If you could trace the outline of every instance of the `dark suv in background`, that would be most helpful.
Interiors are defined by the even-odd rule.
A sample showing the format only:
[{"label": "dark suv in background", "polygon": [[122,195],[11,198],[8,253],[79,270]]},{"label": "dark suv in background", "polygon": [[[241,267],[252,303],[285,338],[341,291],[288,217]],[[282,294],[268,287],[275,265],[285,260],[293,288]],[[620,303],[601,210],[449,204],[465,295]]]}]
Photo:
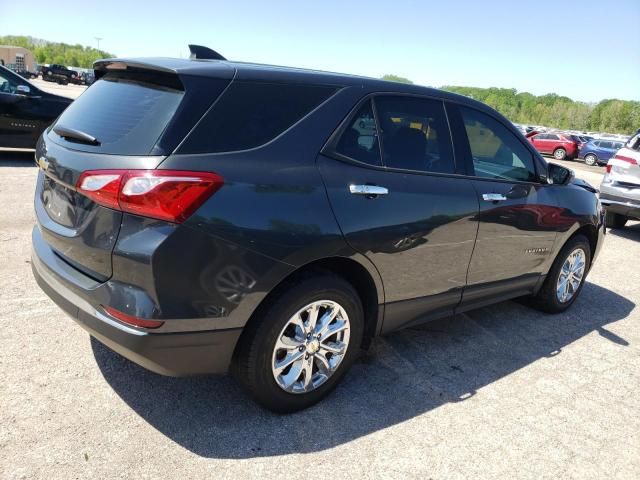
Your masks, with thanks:
[{"label": "dark suv in background", "polygon": [[38,283],[56,303],[101,342],[142,366],[165,375],[220,373],[230,368],[255,399],[274,411],[289,412],[311,405],[332,390],[373,336],[514,297],[530,296],[532,304],[548,312],[562,312],[576,300],[603,241],[603,216],[593,187],[574,181],[570,170],[545,162],[508,120],[487,106],[466,97],[422,87],[344,75],[220,60],[114,59],[95,63],[96,81],[42,136],[35,155],[40,168],[35,196],[37,223],[33,231],[33,270]]},{"label": "dark suv in background", "polygon": [[74,100],[43,91],[21,76],[5,67],[0,65],[0,148],[16,148],[33,150],[41,134],[64,110]]}]

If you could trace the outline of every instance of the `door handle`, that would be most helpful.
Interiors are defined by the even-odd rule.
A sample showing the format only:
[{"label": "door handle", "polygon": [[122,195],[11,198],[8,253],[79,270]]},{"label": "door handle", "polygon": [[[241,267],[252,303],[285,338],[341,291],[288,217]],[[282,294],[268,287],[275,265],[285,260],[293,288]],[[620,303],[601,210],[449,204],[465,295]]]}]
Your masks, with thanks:
[{"label": "door handle", "polygon": [[498,193],[483,193],[482,196],[483,200],[488,201],[504,201],[508,199],[505,195]]},{"label": "door handle", "polygon": [[389,192],[387,188],[375,185],[358,185],[350,184],[349,189],[350,193],[356,195],[374,196],[383,195],[387,195]]}]

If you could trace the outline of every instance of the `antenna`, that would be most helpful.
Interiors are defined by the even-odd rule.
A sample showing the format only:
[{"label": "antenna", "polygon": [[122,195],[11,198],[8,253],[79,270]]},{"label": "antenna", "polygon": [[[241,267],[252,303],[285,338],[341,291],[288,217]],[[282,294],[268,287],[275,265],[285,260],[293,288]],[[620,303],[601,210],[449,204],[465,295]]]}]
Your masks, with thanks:
[{"label": "antenna", "polygon": [[207,47],[203,46],[190,44],[189,46],[190,52],[190,59],[198,59],[221,60],[226,60],[226,58],[221,55],[217,52]]}]

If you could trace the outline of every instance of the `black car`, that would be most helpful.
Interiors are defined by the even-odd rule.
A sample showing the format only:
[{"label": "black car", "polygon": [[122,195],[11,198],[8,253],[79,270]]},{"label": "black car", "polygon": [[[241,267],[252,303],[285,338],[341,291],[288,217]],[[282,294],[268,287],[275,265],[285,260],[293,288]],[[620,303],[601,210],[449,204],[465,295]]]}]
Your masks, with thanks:
[{"label": "black car", "polygon": [[72,99],[51,94],[41,90],[14,72],[0,65],[0,148],[21,148],[34,149],[38,139],[42,133],[64,110],[72,101]]},{"label": "black car", "polygon": [[515,297],[529,296],[533,305],[547,312],[564,312],[576,299],[604,240],[603,215],[593,188],[583,182],[574,183],[571,170],[545,162],[510,122],[492,108],[469,98],[433,89],[359,77],[220,60],[114,59],[95,63],[96,82],[41,136],[35,156],[40,167],[35,198],[37,224],[33,230],[33,272],[42,289],[97,340],[153,372],[174,376],[232,371],[256,400],[274,411],[289,412],[312,405],[336,386],[363,347],[376,335]]},{"label": "black car", "polygon": [[42,79],[47,81],[66,84],[70,82],[75,83],[79,83],[80,76],[76,71],[70,69],[64,65],[55,64],[41,66]]}]

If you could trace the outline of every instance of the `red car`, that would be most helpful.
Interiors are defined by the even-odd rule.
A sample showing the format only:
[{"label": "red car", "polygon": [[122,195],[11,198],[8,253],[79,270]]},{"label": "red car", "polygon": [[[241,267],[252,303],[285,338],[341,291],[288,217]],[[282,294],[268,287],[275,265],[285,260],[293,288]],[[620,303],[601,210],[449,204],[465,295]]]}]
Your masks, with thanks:
[{"label": "red car", "polygon": [[578,143],[569,136],[557,133],[538,133],[529,136],[528,139],[539,152],[543,154],[551,154],[555,159],[559,160],[576,158],[579,151]]}]

